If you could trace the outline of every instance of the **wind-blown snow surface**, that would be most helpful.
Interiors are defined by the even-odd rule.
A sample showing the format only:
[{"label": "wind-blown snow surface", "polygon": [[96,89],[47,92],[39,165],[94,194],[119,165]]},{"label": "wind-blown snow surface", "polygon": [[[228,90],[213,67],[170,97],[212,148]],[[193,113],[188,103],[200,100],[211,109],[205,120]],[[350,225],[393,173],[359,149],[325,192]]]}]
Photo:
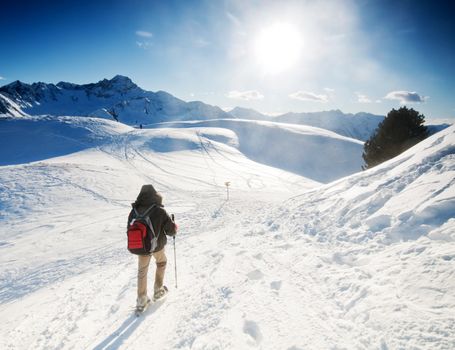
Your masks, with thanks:
[{"label": "wind-blown snow surface", "polygon": [[344,176],[358,172],[363,164],[362,158],[363,142],[337,134],[328,130],[307,126],[266,121],[259,121],[232,119],[214,119],[216,120],[177,122],[169,122],[151,125],[154,127],[170,127],[186,128],[199,127],[216,127],[228,129],[234,131],[238,138],[239,150],[251,159],[269,165],[290,171],[319,182],[329,182]]},{"label": "wind-blown snow surface", "polygon": [[[87,124],[82,119],[76,119],[82,128],[93,130],[93,137],[85,139],[86,148],[76,153],[33,163],[0,167],[0,209],[2,213],[0,231],[0,348],[133,349],[335,349],[396,348],[449,349],[455,347],[455,251],[454,220],[455,126],[444,130],[383,165],[324,186],[298,176],[252,162],[231,146],[238,142],[234,133],[224,129],[171,129],[135,130],[119,124],[93,119]],[[166,281],[171,290],[167,299],[154,305],[140,318],[133,317],[136,282],[136,259],[126,251],[125,225],[130,203],[144,183],[153,183],[163,194],[167,210],[174,213],[181,228],[176,240],[178,271],[178,289],[174,285],[174,264],[172,245],[167,245],[168,265]],[[231,181],[230,200],[225,200],[224,181]],[[153,281],[153,267],[148,280]]]}]

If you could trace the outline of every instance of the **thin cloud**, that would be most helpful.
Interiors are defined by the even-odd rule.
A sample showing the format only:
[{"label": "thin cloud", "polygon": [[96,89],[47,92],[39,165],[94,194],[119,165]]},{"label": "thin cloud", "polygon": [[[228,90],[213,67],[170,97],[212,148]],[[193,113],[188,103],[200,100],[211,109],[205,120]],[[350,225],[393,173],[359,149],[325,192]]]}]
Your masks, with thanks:
[{"label": "thin cloud", "polygon": [[317,94],[312,92],[302,91],[297,91],[297,92],[290,94],[289,97],[295,99],[305,101],[320,102],[327,103],[329,99],[327,95],[321,94]]},{"label": "thin cloud", "polygon": [[247,36],[247,34],[245,30],[245,28],[241,20],[237,16],[230,12],[226,12],[226,16],[232,24],[234,31],[235,34],[240,36],[243,37]]},{"label": "thin cloud", "polygon": [[239,27],[243,26],[242,25],[239,19],[234,15],[230,12],[226,12],[226,15],[228,18],[235,26]]},{"label": "thin cloud", "polygon": [[136,30],[136,35],[142,37],[146,38],[150,38],[153,37],[153,33],[147,31],[139,30],[137,32]]},{"label": "thin cloud", "polygon": [[194,44],[197,48],[201,48],[206,47],[210,45],[210,42],[206,40],[203,38],[198,38],[194,40]]},{"label": "thin cloud", "polygon": [[2,76],[0,76],[0,80],[5,80],[6,78]]},{"label": "thin cloud", "polygon": [[152,43],[145,41],[136,41],[136,45],[140,48],[146,50],[152,47],[153,45]]},{"label": "thin cloud", "polygon": [[236,99],[240,99],[248,101],[249,100],[256,100],[263,99],[264,97],[261,93],[255,90],[244,91],[240,91],[234,90],[227,93],[226,97]]},{"label": "thin cloud", "polygon": [[324,88],[325,91],[331,93],[329,92],[334,92],[335,90],[336,89],[325,87],[327,88]]},{"label": "thin cloud", "polygon": [[357,102],[360,103],[381,103],[383,102],[379,99],[374,100],[374,101],[371,99],[366,95],[359,92],[355,92],[355,94],[357,97]]},{"label": "thin cloud", "polygon": [[372,100],[367,97],[369,96],[359,93],[355,93],[357,97],[358,102],[361,103],[372,103]]},{"label": "thin cloud", "polygon": [[416,92],[402,91],[394,91],[390,92],[384,97],[385,99],[396,100],[400,101],[400,104],[411,103],[421,103],[426,101],[429,97],[420,95]]}]

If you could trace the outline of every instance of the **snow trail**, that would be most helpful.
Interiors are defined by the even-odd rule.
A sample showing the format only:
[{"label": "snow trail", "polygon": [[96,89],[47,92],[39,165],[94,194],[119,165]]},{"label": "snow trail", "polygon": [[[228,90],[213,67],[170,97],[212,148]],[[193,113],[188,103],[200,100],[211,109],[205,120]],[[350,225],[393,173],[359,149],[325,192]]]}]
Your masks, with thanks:
[{"label": "snow trail", "polygon": [[[0,349],[136,349],[149,348],[172,349],[221,349],[400,348],[449,349],[455,346],[455,306],[454,285],[455,257],[453,176],[455,169],[453,150],[455,128],[446,129],[395,159],[371,170],[323,186],[302,177],[252,162],[231,146],[208,138],[199,130],[135,130],[103,121],[109,140],[76,153],[33,163],[0,167],[0,204],[2,225],[0,231],[0,316]],[[179,285],[175,290],[172,243],[167,245],[168,264],[165,281],[170,290],[167,300],[153,305],[138,319],[133,314],[136,295],[136,257],[127,252],[125,230],[130,205],[143,183],[152,183],[163,194],[166,209],[175,215],[180,228],[176,241]],[[170,152],[153,150],[153,138],[165,139],[170,151],[174,138],[192,145],[190,149]],[[227,202],[224,181],[232,182],[230,198]],[[153,268],[148,279],[153,280]]]}]

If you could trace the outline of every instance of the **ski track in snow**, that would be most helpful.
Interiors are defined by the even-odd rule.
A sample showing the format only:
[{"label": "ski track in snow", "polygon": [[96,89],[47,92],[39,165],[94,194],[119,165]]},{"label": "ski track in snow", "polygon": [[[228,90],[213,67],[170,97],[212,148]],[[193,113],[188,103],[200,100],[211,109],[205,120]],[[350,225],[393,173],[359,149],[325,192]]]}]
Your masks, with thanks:
[{"label": "ski track in snow", "polygon": [[[418,163],[414,153],[409,152],[381,167],[317,188],[314,182],[249,161],[224,146],[191,130],[200,147],[194,150],[165,153],[151,152],[142,147],[141,138],[157,132],[136,130],[113,136],[112,143],[63,157],[35,163],[0,168],[0,207],[2,211],[0,293],[0,349],[7,349],[282,349],[449,349],[455,347],[455,254],[454,217],[430,217],[428,226],[417,224],[421,206],[440,208],[438,198],[453,210],[453,147],[443,145],[453,141],[453,131],[426,143],[427,148],[441,146]],[[125,225],[129,207],[143,183],[152,182],[163,195],[166,208],[175,214],[180,230],[176,240],[178,271],[178,289],[174,284],[174,258],[171,238],[167,246],[168,266],[165,280],[171,291],[165,300],[154,304],[140,317],[133,316],[136,288],[136,257],[126,251]],[[411,213],[398,200],[415,188],[421,189],[422,197],[416,198]],[[450,177],[438,178],[438,186],[430,187],[426,174]],[[224,181],[232,181],[230,200],[226,200]],[[152,263],[148,283],[153,284]],[[408,229],[417,229],[416,234],[407,234]],[[406,167],[406,173],[400,173],[400,167]]]}]

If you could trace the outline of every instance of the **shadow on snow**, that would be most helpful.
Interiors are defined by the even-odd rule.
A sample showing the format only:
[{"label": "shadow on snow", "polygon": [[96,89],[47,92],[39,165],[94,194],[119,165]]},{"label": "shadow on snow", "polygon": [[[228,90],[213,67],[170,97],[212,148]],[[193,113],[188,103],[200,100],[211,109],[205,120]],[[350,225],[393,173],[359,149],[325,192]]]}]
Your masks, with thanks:
[{"label": "shadow on snow", "polygon": [[140,316],[136,316],[134,313],[125,320],[120,327],[93,348],[93,350],[114,350],[119,348],[136,330],[139,326],[145,319],[147,315],[152,314],[157,311],[164,302],[164,300],[160,300],[150,305],[148,309],[142,314]]}]

